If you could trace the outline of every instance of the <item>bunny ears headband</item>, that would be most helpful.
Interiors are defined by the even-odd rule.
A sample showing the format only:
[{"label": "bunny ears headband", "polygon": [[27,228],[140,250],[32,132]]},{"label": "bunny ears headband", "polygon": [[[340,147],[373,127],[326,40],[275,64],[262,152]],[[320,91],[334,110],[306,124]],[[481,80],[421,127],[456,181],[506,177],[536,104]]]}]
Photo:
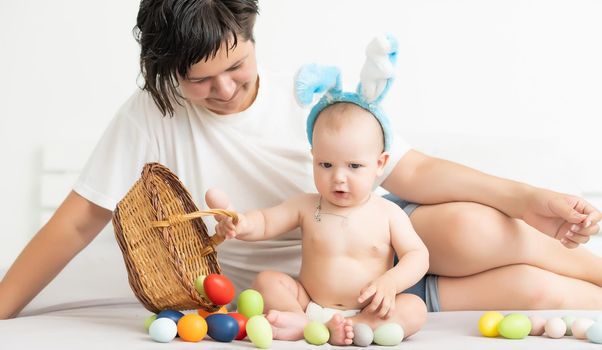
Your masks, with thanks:
[{"label": "bunny ears headband", "polygon": [[324,94],[321,98],[312,108],[307,119],[307,135],[310,145],[312,144],[313,130],[317,117],[323,109],[335,103],[344,102],[356,104],[373,114],[380,124],[383,131],[385,152],[389,150],[392,138],[389,120],[380,107],[380,103],[388,91],[393,80],[394,66],[397,56],[397,41],[392,37],[381,38],[377,37],[370,42],[366,49],[366,59],[360,74],[360,81],[355,92],[342,92],[341,73],[337,67],[314,64],[303,65],[298,72],[295,81],[295,96],[300,106],[308,106],[313,102],[314,94]]}]

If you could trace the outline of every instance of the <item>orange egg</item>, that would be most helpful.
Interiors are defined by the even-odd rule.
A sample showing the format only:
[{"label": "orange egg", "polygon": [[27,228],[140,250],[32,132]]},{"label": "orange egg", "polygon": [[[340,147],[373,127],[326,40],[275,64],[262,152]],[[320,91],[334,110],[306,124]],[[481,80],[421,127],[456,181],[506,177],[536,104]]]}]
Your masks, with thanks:
[{"label": "orange egg", "polygon": [[228,312],[225,306],[223,306],[217,311],[213,312],[209,312],[203,309],[199,309],[197,310],[198,314],[204,318],[212,314],[220,313],[221,314],[227,314]]},{"label": "orange egg", "polygon": [[208,329],[207,323],[204,318],[196,314],[186,314],[185,316],[181,317],[177,324],[177,330],[178,334],[183,341],[193,342],[197,342],[203,339],[207,333]]}]

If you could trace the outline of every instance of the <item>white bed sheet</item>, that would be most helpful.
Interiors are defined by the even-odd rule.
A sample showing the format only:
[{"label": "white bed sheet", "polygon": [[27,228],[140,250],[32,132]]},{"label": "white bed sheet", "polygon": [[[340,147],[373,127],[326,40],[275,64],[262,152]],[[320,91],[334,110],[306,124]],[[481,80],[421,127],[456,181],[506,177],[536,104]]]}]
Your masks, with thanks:
[{"label": "white bed sheet", "polygon": [[[187,343],[177,339],[168,344],[155,343],[144,331],[143,325],[144,319],[151,314],[138,303],[127,299],[101,299],[60,305],[35,312],[15,319],[0,321],[0,349],[58,349],[62,350],[79,349],[216,349],[251,349],[255,348],[249,341],[237,341],[230,343],[219,343],[207,338],[198,343]],[[528,337],[522,340],[511,340],[500,338],[486,338],[479,335],[477,328],[478,319],[482,315],[482,311],[466,311],[464,312],[452,312],[430,313],[425,327],[418,333],[395,348],[406,349],[536,349],[601,349],[602,345],[569,337],[558,339],[551,339],[544,336],[536,337]],[[537,314],[546,318],[568,315],[596,318],[602,313],[591,311],[546,310],[524,312],[529,315]],[[327,344],[319,347],[313,346],[303,341],[292,342],[274,341],[271,349],[324,349],[345,347],[333,347]],[[371,346],[375,349],[383,349],[391,347]]]}]

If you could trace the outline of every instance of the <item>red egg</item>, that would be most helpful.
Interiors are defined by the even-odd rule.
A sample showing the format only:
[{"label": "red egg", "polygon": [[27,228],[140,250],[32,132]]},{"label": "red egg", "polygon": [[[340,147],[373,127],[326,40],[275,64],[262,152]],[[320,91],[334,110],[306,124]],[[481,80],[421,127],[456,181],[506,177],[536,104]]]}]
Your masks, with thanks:
[{"label": "red egg", "polygon": [[207,296],[214,304],[219,305],[225,305],[231,302],[235,295],[235,290],[234,286],[230,280],[224,275],[218,274],[209,274],[205,279],[203,284],[205,292]]},{"label": "red egg", "polygon": [[233,312],[231,312],[227,314],[229,315],[237,321],[239,326],[239,332],[236,337],[235,339],[237,340],[241,340],[245,338],[247,334],[246,333],[246,325],[248,318],[243,315],[239,313]]}]

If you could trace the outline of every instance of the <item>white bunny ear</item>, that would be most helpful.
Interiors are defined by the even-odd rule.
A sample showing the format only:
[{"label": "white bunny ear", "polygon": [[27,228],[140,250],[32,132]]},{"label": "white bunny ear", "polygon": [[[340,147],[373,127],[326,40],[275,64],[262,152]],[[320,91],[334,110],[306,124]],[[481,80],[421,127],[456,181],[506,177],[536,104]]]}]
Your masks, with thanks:
[{"label": "white bunny ear", "polygon": [[397,42],[391,35],[386,37],[376,37],[369,43],[366,49],[366,60],[362,68],[360,75],[360,83],[358,86],[358,93],[369,103],[378,103],[386,94],[393,79],[394,73],[394,64],[396,60],[398,47]]},{"label": "white bunny ear", "polygon": [[297,73],[295,79],[295,96],[299,105],[303,106],[307,106],[313,102],[314,94],[324,93],[331,90],[340,91],[341,89],[341,83],[340,72],[338,68],[333,66],[324,66],[316,64],[308,64],[301,67]]}]

